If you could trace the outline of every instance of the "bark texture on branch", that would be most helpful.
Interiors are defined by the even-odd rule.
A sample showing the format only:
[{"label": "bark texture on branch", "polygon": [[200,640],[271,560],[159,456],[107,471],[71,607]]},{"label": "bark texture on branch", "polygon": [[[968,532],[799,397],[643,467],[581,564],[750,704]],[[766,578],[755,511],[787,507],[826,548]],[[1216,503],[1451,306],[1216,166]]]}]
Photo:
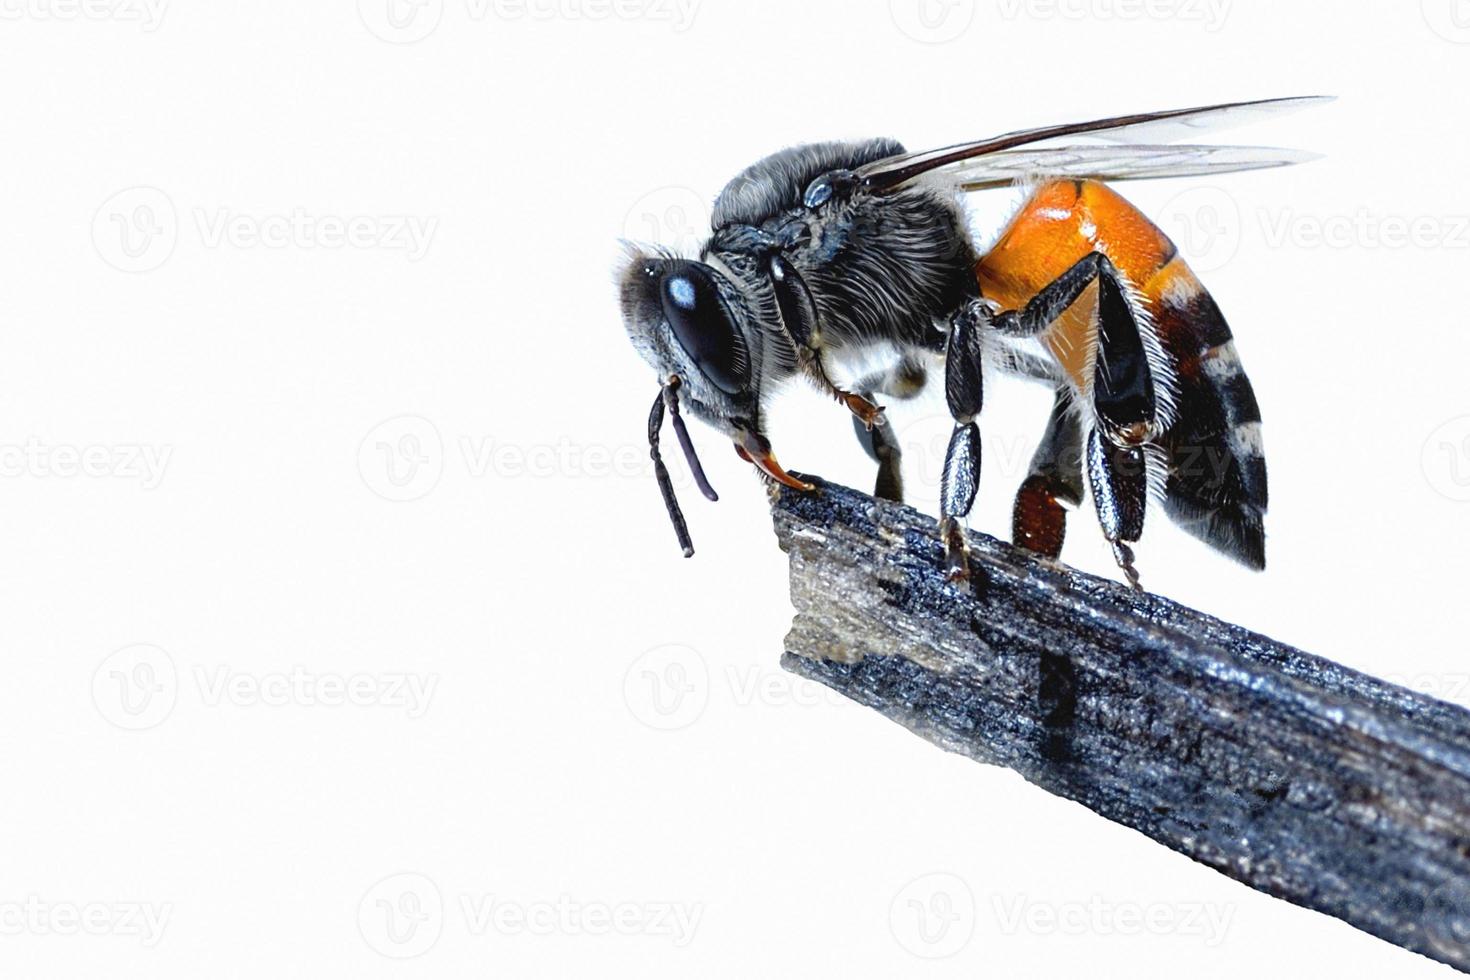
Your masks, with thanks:
[{"label": "bark texture on branch", "polygon": [[933,517],[818,480],[820,493],[781,493],[773,508],[777,537],[790,558],[795,617],[782,666],[873,708],[944,749],[1016,770],[1027,779],[1265,893],[1335,916],[1380,938],[1470,972],[1470,713],[1316,657],[1164,599],[1044,561],[985,535],[971,535],[973,588],[946,585]]}]

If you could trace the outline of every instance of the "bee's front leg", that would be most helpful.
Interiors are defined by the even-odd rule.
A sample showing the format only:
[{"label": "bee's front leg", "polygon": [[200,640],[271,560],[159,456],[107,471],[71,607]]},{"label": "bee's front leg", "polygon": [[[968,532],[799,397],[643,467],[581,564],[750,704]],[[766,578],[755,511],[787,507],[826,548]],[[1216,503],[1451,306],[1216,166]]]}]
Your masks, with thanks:
[{"label": "bee's front leg", "polygon": [[849,410],[856,421],[869,431],[885,424],[884,409],[870,400],[866,395],[847,391],[831,381],[823,363],[819,348],[798,348],[798,365],[815,383]]},{"label": "bee's front leg", "polygon": [[983,405],[983,343],[990,316],[990,308],[977,299],[953,316],[946,352],[945,388],[948,407],[956,424],[947,449],[941,484],[941,509],[940,536],[945,548],[946,576],[951,581],[961,581],[969,578],[968,548],[965,540],[963,522],[971,511],[978,488],[981,463],[981,439],[976,419]]},{"label": "bee's front leg", "polygon": [[823,342],[820,323],[815,302],[804,279],[792,264],[778,251],[768,257],[768,273],[776,294],[778,309],[785,332],[795,350],[799,369],[830,395],[843,404],[869,430],[883,423],[883,410],[865,396],[842,389],[831,381],[822,359]]}]

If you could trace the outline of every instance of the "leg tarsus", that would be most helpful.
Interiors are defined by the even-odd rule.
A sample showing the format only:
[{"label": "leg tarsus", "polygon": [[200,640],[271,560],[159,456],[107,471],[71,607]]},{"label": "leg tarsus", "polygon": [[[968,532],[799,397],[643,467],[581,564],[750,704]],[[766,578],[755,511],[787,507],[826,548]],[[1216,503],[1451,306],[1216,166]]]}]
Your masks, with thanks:
[{"label": "leg tarsus", "polygon": [[[874,492],[875,497],[899,503],[903,501],[903,488],[901,468],[902,451],[891,426],[886,424],[869,427],[864,425],[861,419],[855,416],[853,420],[854,430],[860,443],[869,456],[879,465]],[[871,399],[871,395],[864,393],[864,397]]]},{"label": "leg tarsus", "polygon": [[821,359],[820,350],[798,347],[798,368],[826,393],[845,406],[865,428],[870,429],[884,424],[883,408],[872,402],[870,396],[845,390],[832,382]]},{"label": "leg tarsus", "polygon": [[1140,577],[1135,565],[1135,555],[1132,548],[1127,544],[1114,540],[1111,544],[1115,560],[1126,576],[1131,587],[1138,591],[1144,591],[1140,582]]},{"label": "leg tarsus", "polygon": [[854,393],[832,386],[831,391],[849,410],[857,421],[870,430],[885,426],[884,408],[874,403],[866,396]]},{"label": "leg tarsus", "polygon": [[967,582],[970,578],[969,549],[961,523],[954,518],[946,517],[940,521],[940,535],[944,548],[945,577],[948,582],[955,583]]}]

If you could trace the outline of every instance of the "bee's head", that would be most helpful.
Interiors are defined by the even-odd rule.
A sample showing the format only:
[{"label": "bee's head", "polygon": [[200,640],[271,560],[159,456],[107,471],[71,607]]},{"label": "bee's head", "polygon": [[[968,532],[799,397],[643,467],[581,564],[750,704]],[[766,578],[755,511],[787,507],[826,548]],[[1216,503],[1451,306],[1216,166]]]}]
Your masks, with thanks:
[{"label": "bee's head", "polygon": [[665,415],[669,416],[696,482],[707,499],[719,499],[705,477],[680,413],[682,407],[732,439],[738,452],[770,478],[796,488],[813,489],[782,470],[760,428],[760,387],[764,339],[746,293],[728,276],[710,264],[632,250],[620,283],[624,324],[636,349],[658,374],[661,388],[648,421],[648,435],[658,483],[685,556],[693,555],[693,547],[667,471],[660,456],[659,439]]},{"label": "bee's head", "polygon": [[678,377],[680,402],[704,422],[733,437],[743,428],[751,428],[758,411],[762,337],[740,288],[718,269],[701,262],[633,251],[621,278],[621,302],[625,327],[638,353],[654,368],[663,384]]}]

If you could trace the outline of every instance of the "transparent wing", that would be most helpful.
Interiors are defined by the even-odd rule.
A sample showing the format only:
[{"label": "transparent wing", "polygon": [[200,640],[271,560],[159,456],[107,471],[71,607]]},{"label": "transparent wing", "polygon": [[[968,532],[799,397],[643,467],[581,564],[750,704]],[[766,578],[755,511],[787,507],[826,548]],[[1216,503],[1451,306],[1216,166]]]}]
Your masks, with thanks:
[{"label": "transparent wing", "polygon": [[[881,192],[894,189],[926,173],[1019,148],[1081,136],[1126,144],[1164,144],[1237,125],[1247,124],[1331,101],[1331,97],[1301,97],[1236,103],[1131,115],[1020,131],[922,153],[901,155],[874,162],[856,172],[868,189]],[[1076,151],[1079,147],[1062,147],[1066,151]],[[1223,169],[1214,169],[1206,172],[1219,173]],[[1290,151],[1274,151],[1285,156]]]},{"label": "transparent wing", "polygon": [[1041,177],[1053,177],[1115,181],[1198,176],[1278,167],[1307,162],[1321,157],[1317,153],[1269,147],[1198,145],[1126,146],[1083,145],[1000,151],[949,166],[946,170],[966,192],[1008,186],[1020,180]]}]

